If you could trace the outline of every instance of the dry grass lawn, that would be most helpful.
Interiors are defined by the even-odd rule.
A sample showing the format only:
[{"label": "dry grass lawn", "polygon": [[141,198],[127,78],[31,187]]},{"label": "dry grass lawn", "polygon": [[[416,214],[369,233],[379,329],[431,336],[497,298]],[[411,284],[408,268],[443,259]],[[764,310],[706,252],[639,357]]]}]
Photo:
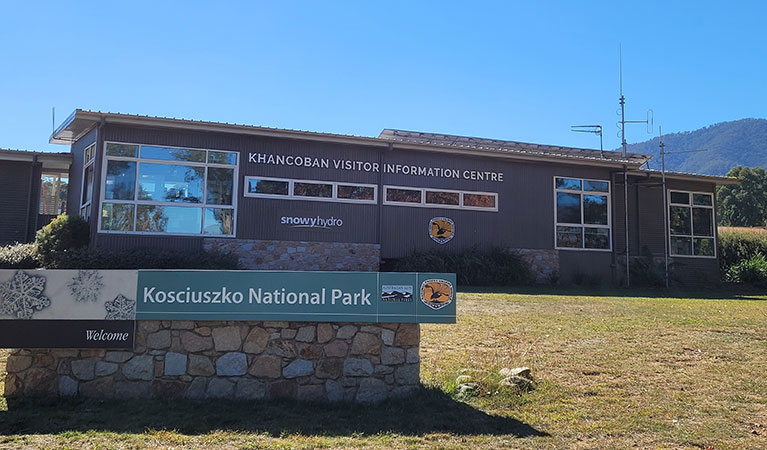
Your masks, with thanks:
[{"label": "dry grass lawn", "polygon": [[[457,325],[423,325],[422,330],[422,381],[427,388],[413,400],[372,407],[349,405],[310,405],[277,402],[253,403],[195,403],[180,401],[116,401],[68,400],[0,401],[0,448],[260,448],[410,448],[421,447],[490,449],[503,448],[711,448],[718,449],[767,448],[767,294],[710,292],[699,295],[684,294],[684,298],[664,298],[663,291],[641,291],[628,298],[626,291],[595,293],[527,291],[523,293],[460,293]],[[499,369],[524,365],[531,367],[539,388],[527,394],[500,385]],[[455,377],[466,374],[481,386],[477,395],[461,400],[456,399]],[[3,374],[5,355],[0,352],[0,378]]]}]

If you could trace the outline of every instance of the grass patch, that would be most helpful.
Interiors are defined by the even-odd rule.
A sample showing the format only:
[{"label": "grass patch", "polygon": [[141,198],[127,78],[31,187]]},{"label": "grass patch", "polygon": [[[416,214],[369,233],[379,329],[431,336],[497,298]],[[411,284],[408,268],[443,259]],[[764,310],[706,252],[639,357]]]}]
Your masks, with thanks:
[{"label": "grass patch", "polygon": [[[290,402],[236,402],[37,400],[0,402],[0,448],[37,447],[60,448],[318,448],[408,448],[419,447],[492,449],[508,447],[521,448],[767,448],[767,297],[763,291],[712,291],[696,294],[658,290],[629,291],[547,290],[527,288],[515,292],[491,291],[459,294],[457,325],[422,325],[422,391],[414,399],[371,407],[352,405],[315,405]],[[539,387],[526,394],[500,385],[500,368],[529,365]],[[469,375],[480,387],[475,395],[463,401],[455,399],[457,375]],[[0,372],[5,358],[0,351]]]}]

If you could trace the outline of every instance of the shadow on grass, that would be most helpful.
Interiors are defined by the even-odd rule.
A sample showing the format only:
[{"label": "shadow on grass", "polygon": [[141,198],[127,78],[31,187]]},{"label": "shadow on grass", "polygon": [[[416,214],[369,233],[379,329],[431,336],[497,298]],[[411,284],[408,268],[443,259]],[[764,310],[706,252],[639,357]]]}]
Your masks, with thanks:
[{"label": "shadow on grass", "polygon": [[141,433],[147,430],[170,430],[189,435],[202,434],[217,430],[240,432],[267,433],[274,437],[286,434],[319,435],[328,436],[373,435],[379,433],[392,433],[415,436],[431,433],[450,433],[458,435],[512,435],[517,437],[546,436],[549,435],[515,419],[491,415],[453,399],[440,390],[423,388],[416,395],[405,400],[390,401],[374,406],[344,403],[332,404],[314,404],[285,401],[244,402],[218,401],[197,402],[186,400],[97,400],[76,398],[68,399],[7,399],[8,411],[0,411],[0,435],[27,434],[54,434],[64,432],[104,431],[118,433]]}]

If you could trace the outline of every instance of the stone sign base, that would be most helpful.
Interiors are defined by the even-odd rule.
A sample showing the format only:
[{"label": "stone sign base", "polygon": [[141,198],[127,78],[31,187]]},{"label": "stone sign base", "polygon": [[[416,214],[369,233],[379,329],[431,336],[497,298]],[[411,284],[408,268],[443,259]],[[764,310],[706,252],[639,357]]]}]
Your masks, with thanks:
[{"label": "stone sign base", "polygon": [[168,321],[137,321],[136,348],[132,351],[48,349],[13,350],[8,358],[5,396],[82,396],[104,398],[146,398],[153,397],[249,399],[288,398],[310,401],[350,401],[373,403],[410,394],[419,386],[419,356],[420,326],[416,324],[302,323],[275,322]]}]

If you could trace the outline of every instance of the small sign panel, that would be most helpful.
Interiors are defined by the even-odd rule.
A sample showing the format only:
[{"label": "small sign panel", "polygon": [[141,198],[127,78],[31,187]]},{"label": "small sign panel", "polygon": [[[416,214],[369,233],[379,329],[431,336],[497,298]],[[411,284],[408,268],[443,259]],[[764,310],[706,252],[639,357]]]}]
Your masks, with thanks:
[{"label": "small sign panel", "polygon": [[440,244],[444,244],[450,241],[454,237],[455,231],[455,224],[452,219],[445,217],[435,217],[430,220],[429,225],[429,235],[431,239]]}]

